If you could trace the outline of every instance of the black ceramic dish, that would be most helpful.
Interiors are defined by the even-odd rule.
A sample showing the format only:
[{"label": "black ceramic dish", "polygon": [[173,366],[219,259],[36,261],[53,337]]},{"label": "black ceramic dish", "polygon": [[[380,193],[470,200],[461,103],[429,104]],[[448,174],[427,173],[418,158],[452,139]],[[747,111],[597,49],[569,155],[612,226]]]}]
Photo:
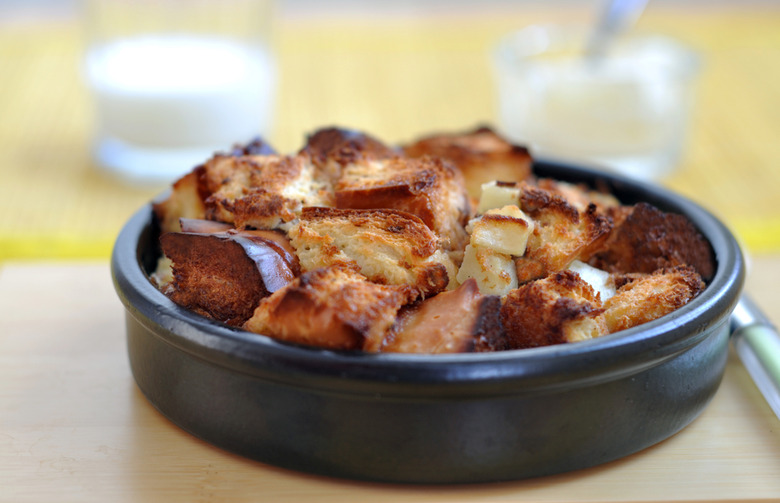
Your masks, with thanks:
[{"label": "black ceramic dish", "polygon": [[644,200],[664,210],[685,214],[713,245],[718,271],[704,292],[673,314],[638,327],[585,342],[497,353],[442,355],[360,354],[299,347],[218,324],[178,307],[151,285],[146,274],[154,268],[158,252],[156,230],[149,206],[142,209],[126,224],[115,245],[111,266],[116,289],[127,310],[127,341],[131,367],[138,385],[152,404],[181,428],[226,450],[270,464],[301,471],[354,479],[410,483],[464,483],[513,480],[590,467],[637,452],[678,432],[700,414],[719,386],[727,359],[728,319],[742,288],[744,269],[739,247],[727,229],[705,210],[681,197],[661,189],[582,168],[539,162],[535,168],[538,175],[608,187],[626,204]]}]

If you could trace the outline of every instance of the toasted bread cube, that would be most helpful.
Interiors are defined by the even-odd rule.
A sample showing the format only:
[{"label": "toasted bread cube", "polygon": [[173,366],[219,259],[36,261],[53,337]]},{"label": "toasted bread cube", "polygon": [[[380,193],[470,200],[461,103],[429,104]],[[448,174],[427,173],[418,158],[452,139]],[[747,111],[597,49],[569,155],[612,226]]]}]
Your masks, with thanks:
[{"label": "toasted bread cube", "polygon": [[288,234],[299,258],[304,271],[335,265],[343,265],[354,267],[370,280],[378,283],[395,285],[408,284],[424,296],[429,296],[444,290],[450,282],[448,270],[455,270],[448,257],[438,249],[438,240],[434,233],[416,216],[396,210],[363,210],[324,208],[304,208],[298,223],[291,227]]},{"label": "toasted bread cube", "polygon": [[673,268],[658,270],[649,275],[635,274],[620,278],[620,282],[626,282],[617,291],[615,295],[604,302],[606,324],[610,332],[622,330],[648,322],[670,313],[686,304],[703,290],[705,285],[699,274],[691,266],[678,266]]},{"label": "toasted bread cube", "polygon": [[465,226],[471,214],[471,207],[460,173],[451,165],[439,159],[416,159],[394,158],[380,161],[356,163],[345,166],[336,187],[335,198],[337,207],[353,209],[377,209],[386,208],[404,211],[417,216],[432,230],[437,234],[444,250],[461,250],[468,240]]},{"label": "toasted bread cube", "polygon": [[169,192],[165,198],[153,204],[153,210],[160,224],[161,232],[181,232],[180,218],[202,219],[205,217],[206,209],[201,193],[199,181],[199,170],[195,169],[174,182]]},{"label": "toasted bread cube", "polygon": [[[179,218],[181,232],[199,234],[217,234],[242,235],[250,239],[261,238],[264,244],[275,249],[286,262],[295,275],[299,274],[300,270],[295,252],[286,236],[277,231],[267,230],[238,231],[229,224],[208,220],[188,218]],[[149,278],[162,290],[167,293],[171,292],[169,285],[173,284],[172,260],[164,255],[159,258],[157,268]]]},{"label": "toasted bread cube", "polygon": [[513,182],[531,179],[532,158],[527,149],[512,144],[489,128],[483,127],[465,133],[443,134],[428,136],[404,147],[406,155],[412,157],[421,157],[425,156],[438,157],[449,160],[460,170],[463,175],[468,194],[475,200],[479,198],[482,184],[495,180]]},{"label": "toasted bread cube", "polygon": [[608,330],[604,317],[604,312],[597,294],[576,272],[565,270],[526,284],[508,293],[501,309],[501,320],[506,331],[507,342],[512,349],[519,349],[586,340],[606,334]]},{"label": "toasted bread cube", "polygon": [[460,284],[471,278],[475,279],[482,294],[502,296],[518,286],[513,259],[510,255],[497,252],[491,249],[467,244],[462,264],[458,272],[457,279]]},{"label": "toasted bread cube", "polygon": [[327,177],[314,166],[306,156],[291,157],[274,155],[237,157],[226,155],[216,155],[203,166],[203,179],[206,190],[210,195],[205,199],[207,219],[231,223],[238,228],[274,229],[295,219],[304,206],[321,205],[332,205],[332,188]]},{"label": "toasted bread cube", "polygon": [[595,255],[590,263],[595,266],[616,273],[627,273],[632,272],[651,273],[655,270],[683,265],[691,265],[705,281],[711,279],[715,271],[714,254],[709,244],[688,219],[682,215],[664,212],[649,204],[642,202],[626,210],[600,251]]},{"label": "toasted bread cube", "polygon": [[508,255],[521,256],[525,253],[528,238],[533,231],[534,225],[533,221],[516,206],[512,205],[490,210],[480,217],[473,219],[470,225],[471,229],[470,244],[483,248],[489,248],[497,252]]},{"label": "toasted bread cube", "polygon": [[396,318],[398,310],[416,295],[411,289],[405,286],[381,285],[369,282],[366,278],[350,267],[335,266],[306,272],[288,285],[263,300],[243,327],[247,330],[286,341],[333,349],[348,350],[364,349],[370,351],[379,347]]},{"label": "toasted bread cube", "polygon": [[[256,138],[245,144],[234,144],[229,153],[217,153],[212,160],[197,167],[174,182],[169,193],[164,199],[156,202],[153,206],[154,211],[159,221],[162,232],[180,232],[179,220],[183,218],[190,219],[205,219],[207,213],[206,200],[211,194],[219,189],[221,184],[233,177],[231,170],[231,164],[219,161],[234,157],[256,156],[255,157],[275,155],[274,149],[260,138]],[[212,214],[215,209],[211,208]]]},{"label": "toasted bread cube", "polygon": [[307,138],[306,145],[301,149],[300,154],[308,157],[318,167],[329,176],[333,184],[339,179],[345,166],[359,164],[369,164],[373,161],[395,157],[401,154],[400,150],[391,148],[372,136],[359,131],[331,127],[318,130]]},{"label": "toasted bread cube", "polygon": [[525,255],[516,259],[517,276],[520,284],[547,276],[552,273],[566,269],[573,260],[587,261],[606,239],[612,227],[610,219],[599,213],[596,206],[591,204],[582,213],[560,196],[527,184],[521,184],[521,209],[534,220],[535,225],[532,234],[529,236]]},{"label": "toasted bread cube", "polygon": [[497,181],[492,181],[481,185],[481,194],[477,209],[477,214],[483,214],[491,209],[504,207],[510,205],[519,206],[521,189],[516,184]]},{"label": "toasted bread cube", "polygon": [[[476,281],[470,279],[454,290],[444,292],[401,310],[396,321],[381,347],[383,352],[422,353],[430,354],[467,352],[475,350],[480,337],[485,338],[492,337],[487,333],[486,326],[494,328],[499,325],[496,313],[484,312],[481,306],[485,297],[480,294]],[[495,319],[492,323],[486,321],[492,314]]]},{"label": "toasted bread cube", "polygon": [[547,178],[537,179],[536,185],[540,188],[562,197],[581,212],[586,210],[589,205],[593,204],[598,208],[600,212],[605,213],[612,209],[620,207],[621,203],[615,196],[606,192],[598,190],[593,190],[583,184],[574,184]]},{"label": "toasted bread cube", "polygon": [[166,233],[161,236],[160,241],[164,255],[170,259],[173,279],[163,290],[175,303],[208,317],[236,326],[243,324],[252,314],[262,298],[283,287],[293,279],[297,272],[297,262],[290,262],[296,258],[287,253],[276,243],[263,237],[237,232],[219,232],[215,233]]}]

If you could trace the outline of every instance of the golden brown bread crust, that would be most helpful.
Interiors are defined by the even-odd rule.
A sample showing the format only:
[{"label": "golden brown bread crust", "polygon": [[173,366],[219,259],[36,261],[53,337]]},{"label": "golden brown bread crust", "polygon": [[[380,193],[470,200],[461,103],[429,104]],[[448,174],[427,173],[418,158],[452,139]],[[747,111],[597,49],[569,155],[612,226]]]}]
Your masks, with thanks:
[{"label": "golden brown bread crust", "polygon": [[206,209],[204,201],[204,197],[199,180],[201,171],[197,168],[184,175],[173,184],[167,197],[153,204],[153,211],[159,223],[162,232],[177,232],[181,230],[179,218],[201,219],[205,218]]},{"label": "golden brown bread crust", "polygon": [[528,241],[525,255],[515,260],[519,284],[543,277],[566,268],[574,260],[587,261],[595,250],[599,249],[611,230],[611,220],[600,214],[594,204],[590,204],[581,212],[561,196],[534,186],[521,183],[520,206],[523,211],[534,219],[536,225]]},{"label": "golden brown bread crust", "polygon": [[289,236],[305,271],[336,265],[342,265],[355,268],[372,281],[383,284],[408,285],[424,296],[429,296],[444,290],[450,282],[448,257],[438,250],[438,240],[431,230],[416,216],[398,210],[362,210],[309,207],[303,209],[299,222],[289,229]]},{"label": "golden brown bread crust", "polygon": [[363,164],[350,164],[343,169],[342,174],[335,186],[336,207],[356,209],[391,208],[407,212],[417,216],[439,236],[442,247],[446,250],[461,250],[468,239],[465,226],[472,213],[470,201],[464,188],[461,174],[450,164],[438,158],[406,159],[397,157]]},{"label": "golden brown bread crust", "polygon": [[613,195],[603,190],[594,190],[583,184],[574,184],[548,178],[541,178],[536,181],[536,186],[555,195],[559,195],[580,212],[585,211],[587,207],[591,204],[595,205],[599,213],[606,214],[615,208],[619,208],[621,204]]},{"label": "golden brown bread crust", "polygon": [[452,162],[463,174],[468,194],[475,199],[479,198],[482,184],[495,180],[513,182],[531,179],[532,157],[526,148],[513,145],[489,128],[482,127],[469,132],[450,134],[438,134],[425,137],[404,147],[404,153],[410,157],[421,157],[426,156],[443,158]]},{"label": "golden brown bread crust", "polygon": [[707,281],[712,278],[715,270],[715,262],[711,247],[688,219],[681,215],[666,213],[647,203],[642,202],[621,212],[619,221],[603,247],[590,261],[591,265],[611,272],[622,273],[636,272],[651,273],[655,270],[683,265],[691,265]]},{"label": "golden brown bread crust", "polygon": [[501,320],[501,314],[502,301],[501,297],[494,295],[486,295],[481,298],[478,308],[479,312],[477,319],[477,323],[474,329],[474,352],[485,352],[500,351],[510,349],[507,338],[504,326]]},{"label": "golden brown bread crust", "polygon": [[368,281],[351,267],[336,266],[306,272],[282,289],[262,300],[252,316],[244,325],[244,329],[286,341],[333,349],[351,350],[376,348],[381,345],[386,333],[395,321],[398,310],[416,295],[408,286],[379,285]]},{"label": "golden brown bread crust", "polygon": [[362,164],[371,161],[390,158],[400,155],[400,151],[386,145],[377,139],[363,132],[333,127],[320,129],[308,137],[306,144],[299,153],[310,158],[313,163],[329,175],[334,182],[341,176],[341,172],[344,167],[351,164]]},{"label": "golden brown bread crust", "polygon": [[[589,338],[650,321],[684,305],[704,288],[704,280],[714,275],[715,263],[711,248],[686,218],[664,213],[646,203],[623,207],[612,195],[579,185],[531,176],[531,157],[487,128],[459,134],[429,136],[397,150],[364,133],[329,127],[315,132],[296,156],[281,156],[260,139],[216,155],[176,182],[167,198],[152,205],[163,232],[164,257],[152,279],[174,301],[207,316],[287,340],[330,348],[413,352],[490,351],[561,343]],[[505,252],[507,242],[491,234],[481,237],[477,224],[465,225],[474,214],[464,177],[477,197],[483,182],[499,180],[485,190],[482,222],[498,232],[510,217],[486,212],[492,208],[512,207],[528,220],[522,250],[518,242]],[[458,270],[470,239],[482,244],[482,252],[507,256],[490,267],[511,276],[512,284],[495,295],[485,295],[488,288],[464,275],[458,289]],[[605,302],[576,273],[566,270],[575,259],[611,272],[619,293]]]},{"label": "golden brown bread crust", "polygon": [[212,233],[165,233],[159,238],[164,255],[172,260],[173,282],[167,286],[166,292],[174,302],[184,307],[227,324],[239,326],[251,316],[260,299],[281,288],[292,280],[298,271],[297,260],[276,243],[263,237],[228,231]]},{"label": "golden brown bread crust", "polygon": [[616,278],[616,284],[620,285],[615,295],[604,302],[604,317],[610,333],[629,328],[648,322],[670,313],[686,304],[703,290],[705,285],[698,273],[691,266],[678,266],[673,268],[658,270],[651,274],[633,274]]},{"label": "golden brown bread crust", "polygon": [[332,189],[326,177],[304,156],[289,157],[272,155],[264,156],[244,156],[238,157],[217,154],[202,167],[201,184],[208,195],[205,199],[206,215],[208,219],[231,223],[240,228],[250,227],[270,229],[295,219],[303,206],[332,205]]},{"label": "golden brown bread crust", "polygon": [[571,342],[593,338],[608,333],[599,296],[577,273],[566,270],[526,284],[509,293],[501,309],[501,320],[506,331],[507,345],[513,349],[519,349]]}]

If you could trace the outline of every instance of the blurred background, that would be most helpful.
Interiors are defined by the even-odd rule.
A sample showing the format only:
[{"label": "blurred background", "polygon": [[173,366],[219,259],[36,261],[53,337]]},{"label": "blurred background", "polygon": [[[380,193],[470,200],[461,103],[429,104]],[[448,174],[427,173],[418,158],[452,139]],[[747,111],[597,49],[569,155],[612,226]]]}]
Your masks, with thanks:
[{"label": "blurred background", "polygon": [[[355,0],[320,2],[312,0],[280,0],[274,3],[268,36],[277,71],[272,114],[264,136],[280,152],[294,152],[316,128],[332,125],[364,130],[389,143],[405,142],[427,133],[463,131],[482,124],[499,125],[499,104],[490,56],[499,40],[508,33],[536,23],[594,23],[604,3],[596,0],[524,1],[409,0],[366,2]],[[92,150],[96,127],[95,102],[84,79],[84,55],[88,45],[82,2],[63,0],[0,0],[0,260],[107,258],[118,231],[131,214],[164,189],[163,184],[129,184],[97,167]],[[780,252],[780,18],[780,1],[684,1],[656,0],[649,3],[634,30],[668,36],[692,48],[700,57],[691,116],[680,158],[673,170],[656,182],[689,196],[719,216],[738,234],[751,254]]]}]

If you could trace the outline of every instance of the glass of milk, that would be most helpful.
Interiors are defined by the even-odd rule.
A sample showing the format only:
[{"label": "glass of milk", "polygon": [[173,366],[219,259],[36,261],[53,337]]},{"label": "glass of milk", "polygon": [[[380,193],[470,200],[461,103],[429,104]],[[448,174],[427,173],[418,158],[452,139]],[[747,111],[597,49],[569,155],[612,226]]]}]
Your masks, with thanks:
[{"label": "glass of milk", "polygon": [[699,65],[697,55],[677,42],[660,36],[636,36],[619,40],[600,60],[585,56],[587,30],[579,26],[529,26],[503,38],[494,52],[494,65],[497,87],[499,123],[505,134],[514,141],[527,145],[536,156],[554,160],[579,162],[620,172],[639,179],[650,180],[661,178],[676,167],[684,149],[693,97],[693,86]]},{"label": "glass of milk", "polygon": [[273,4],[272,0],[89,0],[84,3],[88,45],[84,63],[84,73],[93,97],[96,123],[93,154],[97,165],[128,182],[146,185],[167,183],[208,159],[213,153],[270,133],[276,82],[276,67],[271,48]]}]

